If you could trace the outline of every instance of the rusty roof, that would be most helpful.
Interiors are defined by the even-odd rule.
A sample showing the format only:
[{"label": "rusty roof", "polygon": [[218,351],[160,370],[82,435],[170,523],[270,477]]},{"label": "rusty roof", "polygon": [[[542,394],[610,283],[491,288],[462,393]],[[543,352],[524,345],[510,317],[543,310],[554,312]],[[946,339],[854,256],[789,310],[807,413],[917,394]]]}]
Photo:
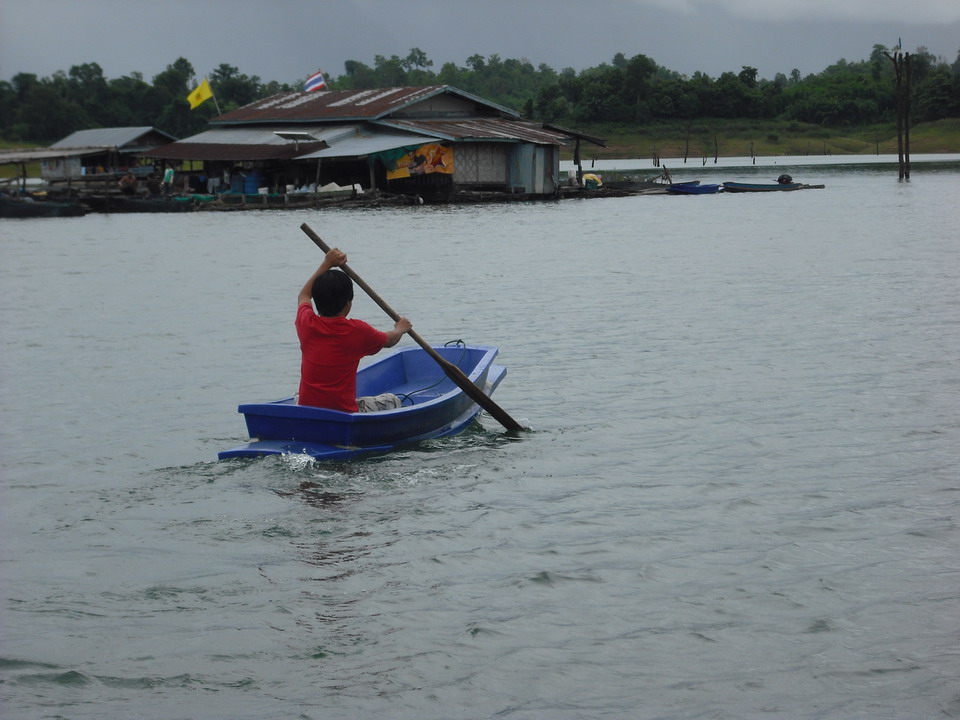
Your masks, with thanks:
[{"label": "rusty roof", "polygon": [[424,87],[401,87],[338,91],[317,91],[311,92],[297,91],[280,93],[229,112],[213,120],[211,124],[219,126],[237,124],[291,122],[336,122],[376,120],[409,108],[413,105],[442,95],[450,95],[472,102],[477,115],[503,115],[517,118],[520,113],[447,85],[435,85]]},{"label": "rusty roof", "polygon": [[325,157],[361,157],[387,149],[438,141],[459,142],[525,142],[543,145],[561,145],[570,137],[554,129],[546,129],[538,123],[499,118],[477,118],[462,120],[397,120],[389,119],[367,123],[344,125],[307,124],[296,126],[318,142],[296,142],[281,138],[280,132],[291,130],[291,124],[216,127],[186,139],[143,153],[148,157],[171,159],[221,161],[285,160]]}]

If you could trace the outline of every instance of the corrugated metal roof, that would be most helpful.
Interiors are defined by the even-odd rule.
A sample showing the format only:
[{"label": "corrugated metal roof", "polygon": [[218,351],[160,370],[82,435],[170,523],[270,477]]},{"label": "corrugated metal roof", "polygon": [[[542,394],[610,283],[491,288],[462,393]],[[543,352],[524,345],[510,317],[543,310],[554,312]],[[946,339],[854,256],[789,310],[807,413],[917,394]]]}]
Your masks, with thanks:
[{"label": "corrugated metal roof", "polygon": [[465,99],[488,111],[515,117],[520,115],[514,111],[444,84],[424,87],[400,87],[363,90],[303,92],[299,91],[280,93],[227,113],[211,122],[215,125],[223,125],[257,123],[372,120],[397,112],[412,105],[437,96],[447,94]]},{"label": "corrugated metal roof", "polygon": [[543,128],[540,124],[508,119],[488,118],[484,119],[454,120],[400,120],[390,119],[377,121],[378,125],[437,136],[450,141],[521,142],[556,145],[565,143],[569,138],[567,135]]},{"label": "corrugated metal roof", "polygon": [[[144,153],[146,157],[170,159],[221,161],[310,159],[344,157],[364,157],[387,150],[441,141],[464,142],[525,142],[547,145],[562,145],[569,137],[557,131],[546,130],[540,124],[499,118],[465,120],[384,120],[374,123],[342,125],[278,125],[214,128],[191,137]],[[291,141],[275,134],[291,130],[309,135],[324,144]]]},{"label": "corrugated metal roof", "polygon": [[[270,159],[287,160],[307,152],[318,150],[335,142],[340,138],[354,136],[357,132],[357,125],[300,125],[292,128],[288,124],[275,126],[229,127],[213,128],[183,140],[146,152],[143,156],[170,159],[190,159],[214,161],[266,160]],[[316,142],[296,141],[280,137],[277,132],[294,131],[314,137]]]},{"label": "corrugated metal roof", "polygon": [[432,142],[438,142],[442,138],[406,133],[380,132],[361,131],[351,136],[336,141],[330,147],[299,156],[298,160],[341,157],[360,158],[384,151],[405,147],[413,147]]},{"label": "corrugated metal roof", "polygon": [[6,151],[0,151],[0,164],[39,162],[39,161],[98,154],[102,153],[102,148],[84,148],[62,149],[58,150],[46,148],[32,149]]},{"label": "corrugated metal roof", "polygon": [[155,133],[171,140],[176,140],[173,136],[152,127],[139,127],[101,128],[77,131],[50,146],[52,148],[121,148],[149,133]]},{"label": "corrugated metal roof", "polygon": [[281,137],[276,133],[288,131],[307,134],[317,141],[331,143],[342,137],[354,135],[357,131],[357,125],[302,125],[296,126],[273,125],[269,126],[237,127],[221,127],[213,128],[179,141],[175,144],[237,144],[291,146],[296,145],[295,141]]},{"label": "corrugated metal roof", "polygon": [[234,144],[218,142],[219,143],[174,143],[146,152],[143,156],[164,159],[216,161],[225,161],[234,162],[264,160],[289,160],[305,152],[323,147],[323,143],[300,143],[296,145],[290,141],[288,145]]}]

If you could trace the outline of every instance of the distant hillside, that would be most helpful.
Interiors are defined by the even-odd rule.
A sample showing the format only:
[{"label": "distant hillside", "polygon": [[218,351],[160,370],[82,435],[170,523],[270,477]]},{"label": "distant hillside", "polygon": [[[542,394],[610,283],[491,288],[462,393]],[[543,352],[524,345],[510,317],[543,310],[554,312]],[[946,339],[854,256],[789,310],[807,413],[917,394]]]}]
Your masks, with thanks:
[{"label": "distant hillside", "polygon": [[[897,154],[896,126],[887,125],[847,131],[830,130],[819,126],[796,123],[747,123],[740,121],[695,122],[690,128],[681,123],[652,125],[634,130],[597,125],[581,129],[606,141],[606,148],[585,144],[580,148],[584,158],[611,159],[622,158],[685,157],[691,158],[738,157],[790,155]],[[960,153],[960,118],[920,124],[910,129],[910,153]],[[572,147],[561,152],[564,160],[572,159]]]}]

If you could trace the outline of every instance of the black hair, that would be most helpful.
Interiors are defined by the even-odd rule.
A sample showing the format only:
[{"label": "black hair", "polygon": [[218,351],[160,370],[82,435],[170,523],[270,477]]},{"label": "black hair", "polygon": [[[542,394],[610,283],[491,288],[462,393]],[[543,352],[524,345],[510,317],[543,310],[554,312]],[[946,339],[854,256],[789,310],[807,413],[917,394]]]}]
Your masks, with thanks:
[{"label": "black hair", "polygon": [[311,289],[311,293],[318,313],[322,316],[329,317],[337,316],[354,297],[353,282],[343,271],[332,269],[320,275],[315,279]]}]

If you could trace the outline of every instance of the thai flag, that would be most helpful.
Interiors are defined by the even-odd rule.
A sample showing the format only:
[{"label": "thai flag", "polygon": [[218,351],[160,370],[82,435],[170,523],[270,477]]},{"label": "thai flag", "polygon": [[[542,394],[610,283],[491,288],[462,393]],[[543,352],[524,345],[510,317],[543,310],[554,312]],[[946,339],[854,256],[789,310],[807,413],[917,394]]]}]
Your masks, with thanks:
[{"label": "thai flag", "polygon": [[321,71],[318,71],[307,79],[304,85],[303,90],[306,92],[310,92],[327,88],[326,83]]}]

